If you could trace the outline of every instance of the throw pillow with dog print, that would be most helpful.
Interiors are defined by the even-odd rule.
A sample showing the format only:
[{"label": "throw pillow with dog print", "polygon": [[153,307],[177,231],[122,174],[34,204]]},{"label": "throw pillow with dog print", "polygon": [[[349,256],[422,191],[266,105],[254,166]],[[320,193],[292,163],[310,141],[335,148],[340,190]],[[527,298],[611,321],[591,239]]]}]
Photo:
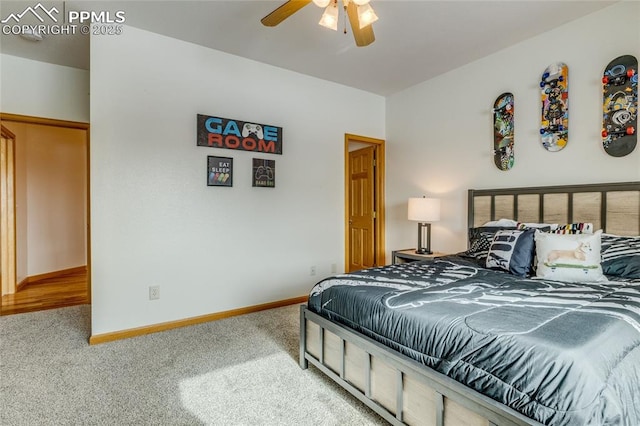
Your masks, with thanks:
[{"label": "throw pillow with dog print", "polygon": [[537,260],[537,266],[536,277],[561,281],[576,282],[586,282],[605,281],[601,265],[601,235],[603,231],[599,230],[591,234],[562,234],[536,233],[535,237]]}]

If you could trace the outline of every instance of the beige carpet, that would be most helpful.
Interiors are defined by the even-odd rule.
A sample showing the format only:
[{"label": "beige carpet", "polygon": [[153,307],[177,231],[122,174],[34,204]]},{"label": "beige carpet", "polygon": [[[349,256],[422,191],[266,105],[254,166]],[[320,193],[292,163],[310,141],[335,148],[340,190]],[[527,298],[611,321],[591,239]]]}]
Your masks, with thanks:
[{"label": "beige carpet", "polygon": [[360,425],[387,424],[381,418],[312,367],[302,371],[298,365],[298,331],[299,309],[297,305],[95,346],[88,346],[90,307],[86,305],[39,312],[0,317],[0,424],[7,425]]}]

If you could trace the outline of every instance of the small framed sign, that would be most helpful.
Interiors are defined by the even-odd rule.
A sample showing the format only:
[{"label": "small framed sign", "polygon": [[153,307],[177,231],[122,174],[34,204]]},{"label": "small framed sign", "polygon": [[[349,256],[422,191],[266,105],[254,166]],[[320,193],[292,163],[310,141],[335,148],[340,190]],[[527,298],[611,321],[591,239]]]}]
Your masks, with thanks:
[{"label": "small framed sign", "polygon": [[207,186],[223,186],[232,187],[233,177],[233,158],[226,157],[208,156],[207,159]]},{"label": "small framed sign", "polygon": [[218,148],[249,151],[270,154],[282,154],[283,130],[281,127],[238,120],[197,114],[197,145]]},{"label": "small framed sign", "polygon": [[253,174],[253,187],[275,187],[275,160],[260,159],[254,158],[252,170]]}]

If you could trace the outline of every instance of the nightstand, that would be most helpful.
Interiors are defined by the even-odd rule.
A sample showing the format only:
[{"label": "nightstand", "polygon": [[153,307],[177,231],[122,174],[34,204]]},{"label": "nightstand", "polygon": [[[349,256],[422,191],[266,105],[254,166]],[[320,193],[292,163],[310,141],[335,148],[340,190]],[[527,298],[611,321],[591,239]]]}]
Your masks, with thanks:
[{"label": "nightstand", "polygon": [[430,259],[446,255],[445,253],[435,252],[431,254],[415,254],[416,248],[410,249],[396,250],[392,252],[392,264],[398,264],[411,262]]}]

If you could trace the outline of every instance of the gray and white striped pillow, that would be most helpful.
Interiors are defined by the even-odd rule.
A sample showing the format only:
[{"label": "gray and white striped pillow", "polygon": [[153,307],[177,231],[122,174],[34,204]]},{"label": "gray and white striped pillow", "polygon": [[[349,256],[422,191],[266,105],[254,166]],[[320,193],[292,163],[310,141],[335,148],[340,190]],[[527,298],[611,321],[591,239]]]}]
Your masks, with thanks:
[{"label": "gray and white striped pillow", "polygon": [[602,234],[601,248],[603,272],[606,275],[618,276],[626,278],[640,278],[640,236],[635,237],[631,236],[618,236],[610,234]]}]

